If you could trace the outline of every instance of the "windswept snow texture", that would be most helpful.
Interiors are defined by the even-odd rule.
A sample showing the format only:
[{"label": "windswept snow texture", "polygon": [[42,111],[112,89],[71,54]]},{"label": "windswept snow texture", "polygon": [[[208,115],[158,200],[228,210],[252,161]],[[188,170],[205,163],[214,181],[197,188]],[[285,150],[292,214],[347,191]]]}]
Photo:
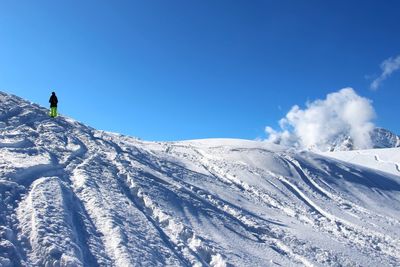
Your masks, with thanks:
[{"label": "windswept snow texture", "polygon": [[[146,142],[125,136],[98,131],[65,117],[49,118],[47,110],[16,97],[0,92],[0,266],[272,266],[400,266],[400,176],[395,172],[383,172],[308,152],[299,153],[287,151],[281,147],[263,142],[218,139],[177,142]],[[390,149],[386,158],[385,150],[381,150],[377,160],[393,163],[399,158],[400,149]]]},{"label": "windswept snow texture", "polygon": [[400,176],[400,148],[392,148],[390,149],[377,149],[365,150],[349,151],[345,152],[341,151],[320,153],[323,155],[351,163],[359,165],[380,171],[389,173],[395,175]]}]

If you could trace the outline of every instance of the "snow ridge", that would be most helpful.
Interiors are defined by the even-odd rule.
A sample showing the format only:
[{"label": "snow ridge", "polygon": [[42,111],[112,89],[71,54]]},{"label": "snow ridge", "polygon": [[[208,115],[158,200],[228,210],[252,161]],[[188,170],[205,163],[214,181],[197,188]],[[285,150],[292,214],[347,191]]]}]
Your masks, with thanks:
[{"label": "snow ridge", "polygon": [[[217,139],[176,142],[147,142],[129,137],[96,130],[66,117],[49,118],[46,109],[14,96],[0,93],[0,266],[221,266],[395,266],[400,264],[400,234],[400,177],[399,172],[400,152],[398,148],[380,152],[373,157],[357,154],[329,154],[329,157],[308,152],[293,152],[279,146],[262,142],[239,140]],[[352,163],[346,156],[357,157],[358,161]],[[355,165],[363,163],[375,169]]]}]

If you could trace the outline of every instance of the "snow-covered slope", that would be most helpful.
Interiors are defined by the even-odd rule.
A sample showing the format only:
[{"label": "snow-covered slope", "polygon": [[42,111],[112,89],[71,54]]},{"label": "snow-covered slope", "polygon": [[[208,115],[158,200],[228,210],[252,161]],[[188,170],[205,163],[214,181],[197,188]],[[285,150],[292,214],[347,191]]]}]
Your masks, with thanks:
[{"label": "snow-covered slope", "polygon": [[355,164],[395,175],[400,175],[400,148],[391,148],[389,149],[375,149],[365,150],[347,151],[327,152],[322,154],[332,158],[335,158],[346,162]]},{"label": "snow-covered slope", "polygon": [[[176,142],[146,142],[124,136],[98,131],[65,117],[49,118],[46,109],[0,92],[0,266],[257,266],[400,266],[400,176],[367,168],[313,153],[287,151],[280,146],[254,141],[219,139]],[[389,151],[398,159],[398,149]]]}]

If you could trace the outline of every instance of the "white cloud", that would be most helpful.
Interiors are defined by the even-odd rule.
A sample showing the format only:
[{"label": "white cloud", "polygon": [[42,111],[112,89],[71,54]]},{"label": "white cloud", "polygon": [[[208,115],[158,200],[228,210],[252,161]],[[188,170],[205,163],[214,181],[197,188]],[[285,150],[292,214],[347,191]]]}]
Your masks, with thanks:
[{"label": "white cloud", "polygon": [[381,83],[389,77],[395,71],[399,69],[400,69],[400,55],[396,56],[398,57],[391,57],[385,60],[381,63],[380,67],[382,70],[382,74],[371,83],[370,87],[372,90],[376,90],[380,87]]},{"label": "white cloud", "polygon": [[317,100],[306,104],[306,109],[301,109],[298,105],[293,106],[289,112],[279,122],[281,130],[277,131],[270,127],[266,127],[266,132],[269,136],[268,141],[298,148],[315,148],[321,150],[328,150],[333,141],[339,136],[344,135],[351,137],[356,147],[361,148],[371,148],[370,132],[374,127],[372,121],[375,116],[375,112],[370,100],[360,96],[351,88],[345,88],[327,95],[326,99],[322,100]]}]

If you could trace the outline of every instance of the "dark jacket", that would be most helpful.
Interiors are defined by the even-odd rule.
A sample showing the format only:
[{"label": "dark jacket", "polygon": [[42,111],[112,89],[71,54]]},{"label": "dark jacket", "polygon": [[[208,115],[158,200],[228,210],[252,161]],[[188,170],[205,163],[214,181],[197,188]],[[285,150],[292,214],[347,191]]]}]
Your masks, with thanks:
[{"label": "dark jacket", "polygon": [[49,100],[50,106],[51,107],[57,107],[58,101],[57,96],[54,94],[52,94]]}]

